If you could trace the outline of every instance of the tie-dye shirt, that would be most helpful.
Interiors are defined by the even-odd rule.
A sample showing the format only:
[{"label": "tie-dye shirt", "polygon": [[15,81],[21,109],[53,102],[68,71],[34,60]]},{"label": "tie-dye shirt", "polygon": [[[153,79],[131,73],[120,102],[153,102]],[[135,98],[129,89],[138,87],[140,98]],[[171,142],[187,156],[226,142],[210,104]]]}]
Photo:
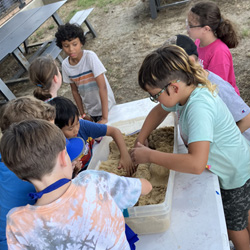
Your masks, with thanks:
[{"label": "tie-dye shirt", "polygon": [[98,57],[93,51],[87,50],[83,50],[83,55],[79,62],[75,65],[70,65],[68,56],[62,63],[62,71],[63,81],[66,83],[72,83],[76,84],[79,93],[82,99],[82,101],[89,115],[94,116],[102,116],[102,108],[98,85],[96,79],[99,75],[104,74],[107,89],[108,97],[108,108],[109,110],[116,104],[113,92],[107,79],[105,75],[106,70],[104,66]]},{"label": "tie-dye shirt", "polygon": [[47,205],[41,206],[36,206],[28,205],[24,207],[15,208],[10,211],[7,216],[7,240],[9,249],[66,249],[70,250],[79,249],[97,249],[102,250],[106,249],[129,250],[130,248],[125,236],[125,221],[122,213],[122,209],[134,206],[138,200],[141,192],[141,183],[139,179],[122,177],[102,171],[88,170],[81,173],[74,179],[65,193],[57,200]]}]

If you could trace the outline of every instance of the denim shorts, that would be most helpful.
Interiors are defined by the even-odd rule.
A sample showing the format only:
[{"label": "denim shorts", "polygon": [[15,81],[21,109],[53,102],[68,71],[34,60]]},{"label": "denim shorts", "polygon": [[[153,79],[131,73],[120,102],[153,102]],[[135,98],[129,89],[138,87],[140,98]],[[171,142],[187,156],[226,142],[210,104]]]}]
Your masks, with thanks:
[{"label": "denim shorts", "polygon": [[227,230],[240,231],[244,229],[248,226],[248,212],[250,209],[250,178],[243,186],[238,188],[234,189],[227,190],[221,189],[222,200],[224,209],[225,217],[227,226]]}]

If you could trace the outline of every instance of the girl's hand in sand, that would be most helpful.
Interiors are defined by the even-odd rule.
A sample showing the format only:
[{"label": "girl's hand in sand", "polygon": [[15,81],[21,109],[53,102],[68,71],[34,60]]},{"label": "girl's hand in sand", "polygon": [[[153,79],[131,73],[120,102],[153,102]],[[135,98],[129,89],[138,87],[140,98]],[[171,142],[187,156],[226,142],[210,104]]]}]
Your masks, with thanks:
[{"label": "girl's hand in sand", "polygon": [[135,165],[138,164],[145,163],[149,163],[150,161],[150,152],[153,150],[143,145],[139,142],[137,142],[135,146],[136,147],[132,149],[130,153],[132,160]]},{"label": "girl's hand in sand", "polygon": [[127,156],[123,157],[120,158],[120,160],[119,164],[118,169],[121,169],[122,168],[126,170],[127,174],[127,176],[132,176],[135,171],[136,171],[136,167],[133,162],[128,152]]},{"label": "girl's hand in sand", "polygon": [[[143,144],[144,146],[148,147],[148,139],[146,139]],[[137,147],[138,139],[137,141],[138,137],[135,141],[134,145],[135,149]]]}]

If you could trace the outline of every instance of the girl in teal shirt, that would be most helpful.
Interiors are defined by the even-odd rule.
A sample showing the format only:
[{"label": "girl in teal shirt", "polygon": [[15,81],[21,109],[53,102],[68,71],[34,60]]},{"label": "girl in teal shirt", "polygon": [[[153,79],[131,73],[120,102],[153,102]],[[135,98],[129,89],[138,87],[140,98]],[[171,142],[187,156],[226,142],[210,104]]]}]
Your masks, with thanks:
[{"label": "girl in teal shirt", "polygon": [[[237,250],[249,249],[249,233],[250,226],[248,222],[248,212],[250,208],[250,150],[246,140],[241,134],[230,112],[224,103],[217,94],[216,87],[209,82],[203,72],[201,67],[191,61],[185,51],[180,47],[173,45],[170,45],[160,48],[148,55],[144,60],[139,72],[139,83],[140,87],[149,93],[152,101],[159,102],[159,104],[153,108],[147,117],[144,123],[136,141],[135,147],[131,152],[132,159],[136,164],[143,163],[154,163],[176,171],[195,174],[201,174],[207,168],[218,176],[220,184],[223,203],[229,237],[233,242]],[[176,111],[179,118],[180,132],[184,142],[188,148],[188,154],[177,154],[165,153],[150,149],[144,145],[148,136],[166,117],[172,111]]]}]

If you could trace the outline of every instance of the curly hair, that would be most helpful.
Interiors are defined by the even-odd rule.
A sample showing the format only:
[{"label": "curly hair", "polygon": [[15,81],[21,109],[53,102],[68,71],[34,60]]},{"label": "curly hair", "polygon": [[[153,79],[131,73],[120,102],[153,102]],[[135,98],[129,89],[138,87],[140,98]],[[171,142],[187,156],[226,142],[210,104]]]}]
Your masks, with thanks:
[{"label": "curly hair", "polygon": [[66,41],[70,41],[74,39],[79,38],[80,41],[82,45],[84,45],[86,40],[84,33],[84,31],[80,25],[67,23],[64,25],[59,25],[58,29],[55,35],[56,39],[56,45],[60,48],[62,49],[62,42]]},{"label": "curly hair", "polygon": [[193,85],[198,86],[198,84],[202,84],[202,87],[206,87],[213,93],[216,88],[216,85],[212,85],[210,81],[205,76],[203,68],[198,64],[192,61],[187,54],[184,49],[178,46],[174,45],[166,45],[159,48],[146,56],[139,71],[138,77],[138,81],[140,86],[143,90],[147,91],[146,87],[149,86],[155,88],[161,88],[165,87],[167,82],[168,83],[177,79],[186,82],[187,86]]}]

